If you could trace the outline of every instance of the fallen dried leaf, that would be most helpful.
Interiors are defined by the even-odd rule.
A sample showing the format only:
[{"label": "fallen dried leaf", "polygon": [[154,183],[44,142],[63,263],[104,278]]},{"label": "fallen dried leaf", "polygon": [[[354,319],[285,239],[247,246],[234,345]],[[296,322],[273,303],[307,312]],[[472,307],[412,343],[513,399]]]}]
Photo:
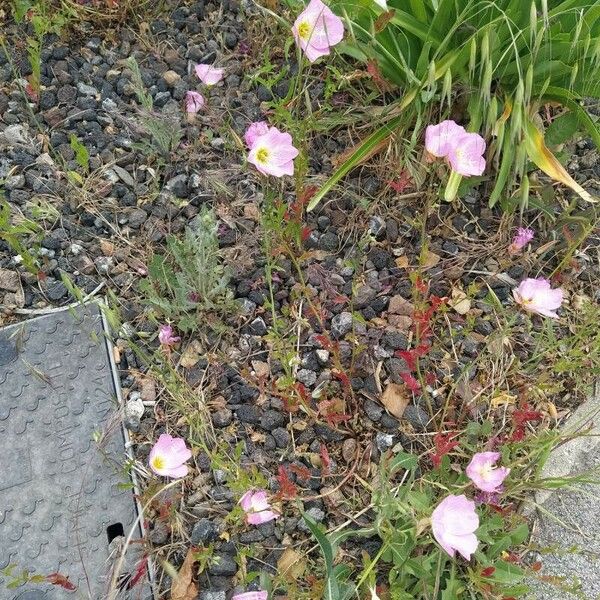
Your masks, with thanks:
[{"label": "fallen dried leaf", "polygon": [[185,559],[179,571],[178,575],[173,581],[171,588],[171,600],[196,600],[198,593],[197,585],[193,582],[193,566],[195,562],[194,552],[189,548]]},{"label": "fallen dried leaf", "polygon": [[257,377],[268,377],[270,373],[269,365],[265,362],[254,360],[251,363]]},{"label": "fallen dried leaf", "polygon": [[100,241],[100,248],[103,255],[109,257],[114,255],[115,249],[115,245],[111,242],[104,239]]},{"label": "fallen dried leaf", "polygon": [[517,398],[517,396],[511,395],[505,392],[502,392],[491,399],[490,404],[492,408],[497,408],[502,406],[515,405]]},{"label": "fallen dried leaf", "polygon": [[442,257],[430,251],[426,251],[426,253],[423,259],[423,263],[422,265],[423,269],[429,269],[437,265]]},{"label": "fallen dried leaf", "polygon": [[404,255],[401,256],[395,259],[396,267],[405,269],[409,267],[409,261],[408,256]]},{"label": "fallen dried leaf", "polygon": [[381,402],[389,412],[397,418],[401,418],[410,401],[410,396],[406,392],[406,388],[401,385],[393,383],[389,383],[381,396]]},{"label": "fallen dried leaf", "polygon": [[449,302],[449,304],[458,314],[463,315],[467,314],[471,307],[471,301],[465,293],[461,290],[457,288],[453,288],[451,294],[452,298]]},{"label": "fallen dried leaf", "polygon": [[286,580],[294,582],[300,579],[303,575],[306,569],[306,559],[299,553],[291,547],[286,547],[277,563],[277,570],[279,575],[283,576]]},{"label": "fallen dried leaf", "polygon": [[202,349],[201,345],[197,340],[193,340],[186,348],[181,357],[180,365],[185,368],[190,368],[196,365],[200,358]]}]

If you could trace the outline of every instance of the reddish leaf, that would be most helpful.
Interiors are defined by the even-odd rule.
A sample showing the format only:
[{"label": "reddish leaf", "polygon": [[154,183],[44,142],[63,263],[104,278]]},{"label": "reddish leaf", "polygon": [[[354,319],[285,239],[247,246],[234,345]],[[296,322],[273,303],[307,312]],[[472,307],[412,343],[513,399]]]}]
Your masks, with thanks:
[{"label": "reddish leaf", "polygon": [[55,572],[46,576],[46,579],[50,584],[59,586],[69,591],[73,591],[77,589],[76,585],[73,584],[69,579],[69,578],[57,572]]},{"label": "reddish leaf", "polygon": [[303,465],[290,465],[290,471],[296,475],[299,479],[305,482],[311,479],[312,476],[311,473],[307,467]]},{"label": "reddish leaf", "polygon": [[496,569],[495,567],[491,566],[484,568],[481,573],[481,576],[485,577],[489,577],[495,573]]},{"label": "reddish leaf", "polygon": [[399,179],[395,181],[389,181],[388,183],[391,188],[396,192],[400,194],[413,185],[412,180],[410,174],[406,170],[402,170],[400,174]]},{"label": "reddish leaf", "polygon": [[288,473],[286,468],[281,464],[278,469],[278,474],[277,478],[279,485],[280,489],[277,495],[279,497],[282,499],[292,499],[296,497],[298,493],[297,487],[291,480]]},{"label": "reddish leaf", "polygon": [[376,86],[381,90],[386,91],[392,89],[389,84],[382,75],[379,69],[377,62],[374,60],[367,60],[367,71],[373,80]]},{"label": "reddish leaf", "polygon": [[453,435],[455,438],[457,434],[453,433],[446,434],[438,433],[434,436],[435,451],[432,455],[432,461],[435,468],[440,468],[442,458],[459,445],[459,441],[452,439]]},{"label": "reddish leaf", "polygon": [[321,443],[320,448],[320,454],[323,467],[322,466],[323,476],[327,476],[329,473],[329,468],[331,461],[329,453],[325,444]]},{"label": "reddish leaf", "polygon": [[387,25],[393,17],[395,13],[394,9],[380,14],[374,23],[375,31],[376,33],[380,33]]},{"label": "reddish leaf", "polygon": [[407,387],[414,393],[419,393],[421,390],[421,385],[417,379],[410,373],[406,372],[401,372],[400,375]]},{"label": "reddish leaf", "polygon": [[535,572],[539,572],[542,568],[542,564],[540,561],[536,561],[531,565],[531,569]]},{"label": "reddish leaf", "polygon": [[134,574],[133,575],[128,584],[128,589],[131,589],[137,585],[142,579],[145,575],[147,571],[148,557],[144,556],[139,562]]},{"label": "reddish leaf", "polygon": [[318,334],[314,336],[314,340],[318,342],[323,348],[324,349],[330,350],[332,348],[333,344],[331,340],[326,336],[321,334]]},{"label": "reddish leaf", "polygon": [[301,239],[304,243],[309,237],[312,231],[311,227],[305,226],[301,229]]},{"label": "reddish leaf", "polygon": [[337,379],[338,379],[344,388],[347,389],[351,388],[351,384],[350,379],[347,374],[341,371],[336,370],[332,370],[332,375]]}]

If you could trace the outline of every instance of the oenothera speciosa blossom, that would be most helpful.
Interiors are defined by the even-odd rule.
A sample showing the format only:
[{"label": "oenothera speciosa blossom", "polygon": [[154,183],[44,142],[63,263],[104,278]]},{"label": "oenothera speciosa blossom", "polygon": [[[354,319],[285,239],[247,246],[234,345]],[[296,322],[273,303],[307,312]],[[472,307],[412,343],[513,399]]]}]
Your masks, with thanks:
[{"label": "oenothera speciosa blossom", "polygon": [[232,600],[268,600],[268,591],[260,591],[256,591],[248,592],[237,594],[232,597]]},{"label": "oenothera speciosa blossom", "polygon": [[501,454],[498,452],[483,452],[475,454],[466,469],[466,474],[476,487],[482,491],[490,493],[501,491],[503,482],[510,472],[510,469],[505,467],[496,467],[496,463],[500,458]]},{"label": "oenothera speciosa blossom", "polygon": [[433,512],[431,518],[432,531],[435,539],[450,556],[454,557],[457,551],[468,561],[479,546],[475,532],[479,526],[479,518],[475,510],[475,502],[467,499],[465,495],[449,495],[440,502]]},{"label": "oenothera speciosa blossom", "polygon": [[178,478],[185,477],[188,472],[188,467],[184,463],[191,458],[192,454],[191,450],[186,447],[185,441],[181,438],[176,438],[166,434],[162,434],[151,450],[149,456],[149,464],[151,469],[158,475],[173,478]]},{"label": "oenothera speciosa blossom", "polygon": [[200,93],[191,90],[186,93],[185,101],[186,109],[186,113],[195,114],[204,106],[205,102],[204,98]]},{"label": "oenothera speciosa blossom", "polygon": [[484,139],[478,133],[470,133],[452,120],[447,120],[435,125],[431,125],[426,128],[425,146],[428,152],[437,158],[446,158],[453,171],[464,176],[480,176],[485,169],[486,163],[483,157],[486,147]]},{"label": "oenothera speciosa blossom", "polygon": [[561,288],[552,289],[549,281],[544,278],[528,278],[521,282],[517,288],[513,289],[513,295],[516,302],[526,311],[553,318],[558,318],[556,311],[562,304],[564,294]]},{"label": "oenothera speciosa blossom", "polygon": [[337,44],[344,38],[344,28],[342,20],[336,15],[320,0],[311,0],[307,7],[297,18],[292,27],[292,31],[296,42],[304,52],[309,61],[313,62],[322,56],[330,54],[331,47]]},{"label": "oenothera speciosa blossom", "polygon": [[174,345],[182,339],[180,337],[175,335],[172,326],[168,325],[161,325],[159,329],[158,338],[161,345],[166,346],[170,346]]},{"label": "oenothera speciosa blossom", "polygon": [[223,77],[224,69],[215,68],[213,65],[201,63],[195,66],[195,72],[198,77],[204,84],[209,86],[214,85],[220,81]]},{"label": "oenothera speciosa blossom", "polygon": [[249,148],[248,161],[254,165],[262,174],[278,177],[285,175],[294,175],[294,161],[299,152],[293,145],[292,135],[280,131],[275,127],[269,127],[265,122],[258,122],[250,125],[244,137]]},{"label": "oenothera speciosa blossom", "polygon": [[279,514],[273,510],[268,500],[267,492],[264,490],[249,490],[240,499],[239,504],[246,514],[246,519],[249,524],[258,525],[268,522],[279,517]]}]

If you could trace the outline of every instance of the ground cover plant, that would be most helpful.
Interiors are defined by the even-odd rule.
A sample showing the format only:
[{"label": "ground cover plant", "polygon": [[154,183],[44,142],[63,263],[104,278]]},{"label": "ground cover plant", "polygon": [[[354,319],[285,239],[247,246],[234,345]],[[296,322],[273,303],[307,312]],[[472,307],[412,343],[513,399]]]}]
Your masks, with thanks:
[{"label": "ground cover plant", "polygon": [[[567,441],[559,426],[586,397],[599,373],[597,168],[598,5],[573,0],[532,2],[416,1],[290,2],[178,2],[157,7],[121,2],[14,2],[3,45],[21,51],[2,55],[0,174],[6,197],[0,212],[2,319],[17,318],[106,290],[125,403],[121,415],[132,437],[135,459],[122,468],[140,478],[141,518],[148,526],[144,560],[126,575],[132,589],[145,577],[150,558],[157,569],[157,596],[175,600],[366,599],[522,599],[543,582],[576,593],[578,583],[546,572],[523,510],[535,504],[534,492],[596,481],[595,471],[548,479],[542,470],[552,449]],[[3,575],[8,584],[73,585],[66,574],[30,574],[27,565],[10,565]],[[70,17],[57,29],[38,25],[58,5]],[[123,594],[119,560],[108,598]]]}]

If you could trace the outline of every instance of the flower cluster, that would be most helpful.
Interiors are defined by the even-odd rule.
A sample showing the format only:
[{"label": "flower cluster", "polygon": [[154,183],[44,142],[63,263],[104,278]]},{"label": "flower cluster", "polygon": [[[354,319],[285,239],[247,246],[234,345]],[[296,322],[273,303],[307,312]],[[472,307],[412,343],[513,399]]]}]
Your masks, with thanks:
[{"label": "flower cluster", "polygon": [[[453,558],[458,551],[467,561],[478,547],[478,540],[475,533],[479,526],[479,518],[475,509],[475,502],[463,495],[450,495],[443,499],[434,510],[431,517],[431,524],[434,537],[443,549]],[[504,481],[510,472],[509,468],[495,466],[500,457],[500,452],[483,452],[475,454],[466,469],[466,475],[479,490],[488,494],[494,494],[502,491]]]},{"label": "flower cluster", "polygon": [[435,157],[446,159],[455,173],[464,176],[480,176],[485,170],[486,162],[483,156],[486,149],[486,142],[479,134],[466,132],[464,128],[452,120],[447,120],[435,125],[430,125],[426,128],[425,141],[426,150]]},{"label": "flower cluster", "polygon": [[[224,70],[215,67],[209,64],[200,63],[196,65],[194,69],[197,76],[204,85],[209,86],[215,85],[217,83],[223,78]],[[189,114],[196,114],[205,106],[205,99],[198,91],[191,90],[186,93],[185,100],[186,112]]]}]

